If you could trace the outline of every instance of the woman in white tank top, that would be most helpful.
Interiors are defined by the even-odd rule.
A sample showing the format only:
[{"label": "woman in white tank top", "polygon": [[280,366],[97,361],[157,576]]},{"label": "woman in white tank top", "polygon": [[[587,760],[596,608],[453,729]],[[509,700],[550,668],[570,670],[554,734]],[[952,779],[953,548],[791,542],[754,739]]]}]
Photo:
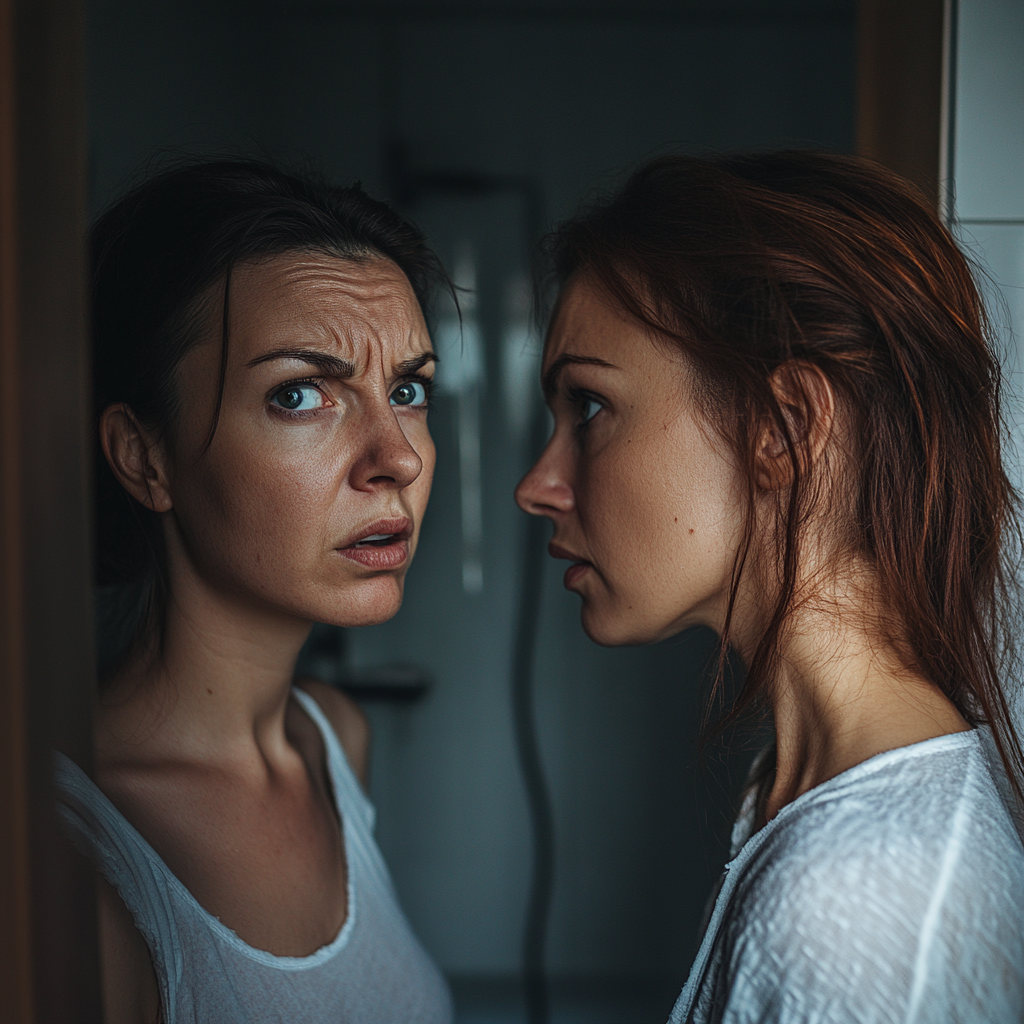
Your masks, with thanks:
[{"label": "woman in white tank top", "polygon": [[95,407],[101,454],[97,466],[98,583],[114,616],[106,627],[121,639],[102,671],[94,780],[57,754],[59,813],[70,836],[101,872],[101,935],[107,1024],[410,1022],[447,1024],[452,1007],[444,980],[410,931],[373,838],[373,809],[365,793],[368,728],[357,706],[324,684],[293,687],[294,662],[313,622],[355,626],[381,622],[396,613],[429,495],[435,454],[426,421],[434,358],[422,306],[445,276],[419,233],[357,187],[341,189],[249,161],[182,165],[145,182],[103,214],[94,231]]},{"label": "woman in white tank top", "polygon": [[1020,621],[1013,601],[1018,502],[1001,464],[1000,371],[971,269],[923,196],[896,176],[866,161],[806,152],[713,159],[666,157],[641,168],[619,193],[587,209],[557,232],[551,247],[561,289],[544,354],[544,386],[556,426],[549,445],[517,490],[521,506],[554,522],[551,555],[572,561],[564,585],[581,595],[584,630],[603,645],[656,642],[697,623],[715,628],[722,642],[714,686],[721,687],[732,647],[745,661],[746,677],[727,720],[760,707],[774,725],[775,741],[756,766],[713,914],[671,1021],[808,1024],[1015,1022],[1024,1021],[1024,848],[1019,834],[1023,754],[1009,711],[1019,678],[1013,645]]}]

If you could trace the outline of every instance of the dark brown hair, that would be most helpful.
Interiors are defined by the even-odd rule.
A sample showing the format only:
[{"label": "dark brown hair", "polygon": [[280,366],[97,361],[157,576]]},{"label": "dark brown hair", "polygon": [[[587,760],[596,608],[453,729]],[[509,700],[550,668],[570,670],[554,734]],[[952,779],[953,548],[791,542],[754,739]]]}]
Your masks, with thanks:
[{"label": "dark brown hair", "polygon": [[[870,561],[887,604],[888,633],[908,666],[937,685],[970,724],[988,723],[1019,799],[1024,761],[1002,680],[1015,670],[1017,501],[1001,460],[1000,369],[972,268],[923,195],[894,173],[863,159],[807,152],[785,152],[704,160],[680,156],[660,157],[638,170],[618,193],[586,208],[552,236],[550,250],[559,283],[584,272],[656,337],[678,345],[696,371],[702,402],[748,472],[747,536],[739,551],[714,692],[721,692],[733,605],[757,525],[755,474],[758,442],[769,425],[791,442],[789,426],[770,385],[772,372],[792,360],[813,365],[831,382],[849,440],[843,463],[845,507],[830,507],[846,550]],[[810,508],[823,497],[789,445],[793,484],[786,489],[776,521],[779,586],[773,608],[748,662],[745,682],[720,726],[767,702],[777,672],[781,636],[794,602],[800,544]]]},{"label": "dark brown hair", "polygon": [[[394,262],[405,274],[426,314],[434,289],[450,290],[446,274],[420,231],[383,203],[369,197],[358,184],[342,188],[313,175],[296,175],[262,160],[195,160],[168,168],[138,184],[103,213],[91,231],[94,417],[112,403],[124,402],[142,423],[162,433],[172,426],[179,411],[177,371],[186,354],[199,342],[215,314],[221,318],[220,391],[222,395],[227,354],[229,293],[233,267],[287,253],[319,254],[357,262],[381,258]],[[102,453],[97,449],[95,486],[99,641],[101,677],[141,638],[160,637],[166,593],[165,552],[157,515],[129,497],[114,476]],[[208,290],[219,284],[219,311],[202,301]],[[219,397],[208,441],[212,440],[220,405]]]}]

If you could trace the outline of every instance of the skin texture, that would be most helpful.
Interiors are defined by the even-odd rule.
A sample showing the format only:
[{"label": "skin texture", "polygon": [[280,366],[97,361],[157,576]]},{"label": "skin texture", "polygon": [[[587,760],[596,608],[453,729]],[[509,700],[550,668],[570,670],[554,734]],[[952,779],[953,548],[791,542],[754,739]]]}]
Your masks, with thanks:
[{"label": "skin texture", "polygon": [[[290,695],[296,657],[314,621],[353,626],[384,621],[398,610],[430,490],[435,455],[422,400],[433,368],[431,343],[412,289],[402,272],[387,260],[361,262],[295,254],[236,268],[232,277],[229,356],[219,423],[205,451],[216,403],[220,351],[219,310],[211,315],[208,336],[186,356],[178,376],[181,411],[169,432],[151,432],[123,406],[108,407],[99,424],[102,448],[119,481],[136,499],[159,513],[167,545],[170,598],[161,653],[138,651],[106,688],[97,717],[97,783],[202,905],[251,945],[278,955],[305,956],[334,939],[347,917],[346,864],[320,734]],[[149,955],[114,891],[101,885],[100,906],[108,1022],[151,1020],[159,1005]],[[369,737],[366,720],[352,702],[326,685],[303,681],[332,722],[359,777],[365,781]],[[353,549],[353,541],[378,531],[399,534],[387,547]]]},{"label": "skin texture", "polygon": [[[694,397],[692,373],[682,353],[669,342],[656,339],[618,309],[589,278],[576,276],[564,288],[547,341],[542,372],[555,427],[546,449],[516,489],[519,506],[553,521],[551,555],[571,561],[565,585],[582,597],[582,625],[590,638],[606,646],[658,641],[698,623],[723,631],[734,566],[743,535],[748,482],[728,445],[706,420]],[[884,621],[887,611],[870,566],[852,556],[837,557],[835,524],[822,514],[809,523],[798,571],[797,600],[783,637],[780,674],[773,693],[778,765],[768,804],[769,818],[797,796],[875,754],[968,727],[936,685],[904,668],[905,660],[872,624]],[[805,473],[825,473],[841,459],[842,417],[827,379],[809,365],[788,364],[771,379]],[[777,573],[770,536],[757,536],[737,595],[731,636],[746,659],[764,628]],[[783,499],[793,471],[785,440],[770,427],[759,440],[754,499],[764,505]],[[797,396],[807,394],[811,416]]]},{"label": "skin texture", "polygon": [[582,622],[589,637],[602,645],[642,644],[664,639],[692,624],[720,619],[724,611],[731,560],[742,529],[740,481],[724,446],[704,428],[691,402],[687,402],[688,373],[679,355],[652,343],[637,326],[583,288],[571,285],[561,301],[544,358],[545,390],[556,428],[544,454],[518,488],[517,500],[525,510],[550,515],[555,525],[551,554],[574,561],[567,586],[583,597]]}]

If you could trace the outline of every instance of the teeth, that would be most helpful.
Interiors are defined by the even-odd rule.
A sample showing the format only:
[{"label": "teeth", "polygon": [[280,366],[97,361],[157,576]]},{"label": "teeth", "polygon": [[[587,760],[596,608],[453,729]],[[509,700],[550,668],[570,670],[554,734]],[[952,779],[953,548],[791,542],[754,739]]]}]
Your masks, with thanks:
[{"label": "teeth", "polygon": [[359,546],[363,544],[372,544],[390,540],[395,534],[377,534],[364,538],[354,546]]}]

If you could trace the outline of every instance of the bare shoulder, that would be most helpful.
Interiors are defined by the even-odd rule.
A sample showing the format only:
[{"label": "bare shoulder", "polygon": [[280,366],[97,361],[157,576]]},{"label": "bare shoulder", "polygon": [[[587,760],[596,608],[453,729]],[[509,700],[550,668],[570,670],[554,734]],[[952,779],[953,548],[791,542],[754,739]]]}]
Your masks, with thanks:
[{"label": "bare shoulder", "polygon": [[157,1024],[163,1020],[157,979],[148,948],[119,894],[102,876],[97,876],[97,898],[104,1016],[107,1024]]},{"label": "bare shoulder", "polygon": [[318,680],[303,677],[296,680],[296,685],[310,695],[315,700],[334,730],[344,750],[347,759],[364,789],[367,789],[371,730],[369,722],[364,712],[352,699],[340,691]]}]

